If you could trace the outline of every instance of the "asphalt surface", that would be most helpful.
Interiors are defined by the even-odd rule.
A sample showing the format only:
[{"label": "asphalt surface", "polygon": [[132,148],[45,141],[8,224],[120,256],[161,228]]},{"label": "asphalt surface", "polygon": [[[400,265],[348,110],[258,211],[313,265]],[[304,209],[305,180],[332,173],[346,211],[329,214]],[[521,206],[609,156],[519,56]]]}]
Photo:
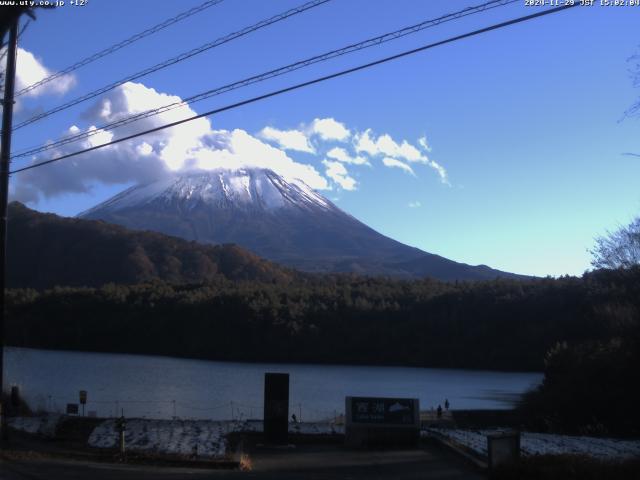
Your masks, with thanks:
[{"label": "asphalt surface", "polygon": [[250,454],[251,471],[212,470],[99,463],[35,458],[31,459],[11,460],[0,459],[0,479],[5,480],[112,480],[145,480],[149,479],[168,480],[216,478],[236,478],[273,480],[304,479],[314,480],[337,479],[351,480],[368,479],[429,479],[472,480],[485,478],[452,454],[435,446],[427,446],[412,450],[365,451],[346,449],[340,446],[304,446],[296,448],[269,450],[257,449]]}]

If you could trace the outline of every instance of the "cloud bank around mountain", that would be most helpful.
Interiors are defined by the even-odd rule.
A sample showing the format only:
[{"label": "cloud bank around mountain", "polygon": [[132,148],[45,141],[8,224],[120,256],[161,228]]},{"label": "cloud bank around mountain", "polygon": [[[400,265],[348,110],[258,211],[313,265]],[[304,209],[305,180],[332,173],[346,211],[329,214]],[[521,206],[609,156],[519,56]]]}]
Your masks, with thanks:
[{"label": "cloud bank around mountain", "polygon": [[[415,166],[423,165],[434,169],[443,183],[448,183],[445,169],[427,156],[431,150],[425,138],[420,138],[415,145],[405,140],[397,141],[387,134],[375,135],[371,129],[358,131],[333,118],[316,118],[295,128],[281,129],[269,125],[254,134],[242,129],[215,129],[208,117],[199,119],[93,151],[40,169],[29,170],[13,177],[11,193],[13,199],[32,202],[68,193],[89,193],[96,184],[146,183],[176,172],[222,168],[231,169],[256,167],[269,168],[290,181],[299,180],[318,190],[342,189],[350,191],[358,189],[358,168],[394,168],[416,176]],[[83,132],[92,132],[91,136],[80,141],[57,148],[31,158],[29,162],[36,162],[101,144],[196,115],[187,104],[109,131],[100,130],[100,126],[114,122],[135,114],[182,101],[180,97],[157,91],[140,83],[129,82],[109,92],[87,110],[77,122],[86,126],[71,125],[62,135],[73,135]],[[70,87],[74,80],[69,79],[51,88],[61,92]]]}]

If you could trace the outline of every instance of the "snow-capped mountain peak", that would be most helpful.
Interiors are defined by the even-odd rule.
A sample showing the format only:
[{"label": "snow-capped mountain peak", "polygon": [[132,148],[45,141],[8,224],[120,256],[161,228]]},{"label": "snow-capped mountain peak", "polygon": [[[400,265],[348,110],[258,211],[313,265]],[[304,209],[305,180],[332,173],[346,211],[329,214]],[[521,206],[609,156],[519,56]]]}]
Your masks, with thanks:
[{"label": "snow-capped mountain peak", "polygon": [[234,243],[268,259],[303,270],[318,272],[352,272],[413,277],[431,276],[442,279],[480,279],[511,275],[482,266],[471,266],[458,263],[398,242],[379,233],[341,210],[301,181],[289,181],[268,169],[240,169],[204,171],[176,174],[151,183],[132,187],[79,216],[88,219],[97,219],[139,230],[150,230],[203,243]]},{"label": "snow-capped mountain peak", "polygon": [[220,170],[192,172],[174,175],[151,183],[132,187],[99,205],[79,215],[83,217],[98,211],[114,213],[139,206],[152,204],[179,205],[188,210],[201,205],[207,205],[218,208],[239,208],[255,210],[275,210],[283,208],[321,209],[330,210],[335,208],[329,201],[301,181],[289,182],[269,169],[252,169]]}]

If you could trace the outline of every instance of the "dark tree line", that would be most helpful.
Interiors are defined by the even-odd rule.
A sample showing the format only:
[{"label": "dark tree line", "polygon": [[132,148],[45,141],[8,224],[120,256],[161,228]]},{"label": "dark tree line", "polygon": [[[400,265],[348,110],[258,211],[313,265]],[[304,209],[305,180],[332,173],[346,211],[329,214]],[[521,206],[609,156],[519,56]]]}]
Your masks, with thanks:
[{"label": "dark tree line", "polygon": [[525,281],[501,280],[486,282],[447,283],[430,280],[407,281],[349,276],[302,277],[298,282],[233,282],[222,278],[205,284],[175,285],[159,281],[131,286],[110,284],[100,288],[57,288],[41,292],[28,289],[8,291],[8,337],[11,345],[32,347],[160,354],[222,360],[381,364],[514,370],[543,370],[545,354],[560,341],[573,345],[591,341],[606,341],[627,336],[629,331],[637,331],[640,313],[640,268],[615,271],[597,271],[583,276]]}]

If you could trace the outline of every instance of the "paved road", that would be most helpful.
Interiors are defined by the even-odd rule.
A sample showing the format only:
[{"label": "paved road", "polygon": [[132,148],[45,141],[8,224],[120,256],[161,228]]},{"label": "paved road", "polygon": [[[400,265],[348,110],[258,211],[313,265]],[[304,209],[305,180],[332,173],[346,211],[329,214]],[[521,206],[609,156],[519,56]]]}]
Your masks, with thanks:
[{"label": "paved road", "polygon": [[429,447],[413,450],[375,451],[356,451],[333,446],[308,446],[287,450],[257,450],[250,456],[253,468],[249,472],[121,465],[66,461],[41,460],[13,461],[0,460],[0,479],[5,480],[148,480],[217,479],[236,478],[268,480],[283,480],[296,479],[315,480],[342,479],[346,480],[417,479],[479,480],[485,477],[470,469],[455,457],[435,447]]}]

